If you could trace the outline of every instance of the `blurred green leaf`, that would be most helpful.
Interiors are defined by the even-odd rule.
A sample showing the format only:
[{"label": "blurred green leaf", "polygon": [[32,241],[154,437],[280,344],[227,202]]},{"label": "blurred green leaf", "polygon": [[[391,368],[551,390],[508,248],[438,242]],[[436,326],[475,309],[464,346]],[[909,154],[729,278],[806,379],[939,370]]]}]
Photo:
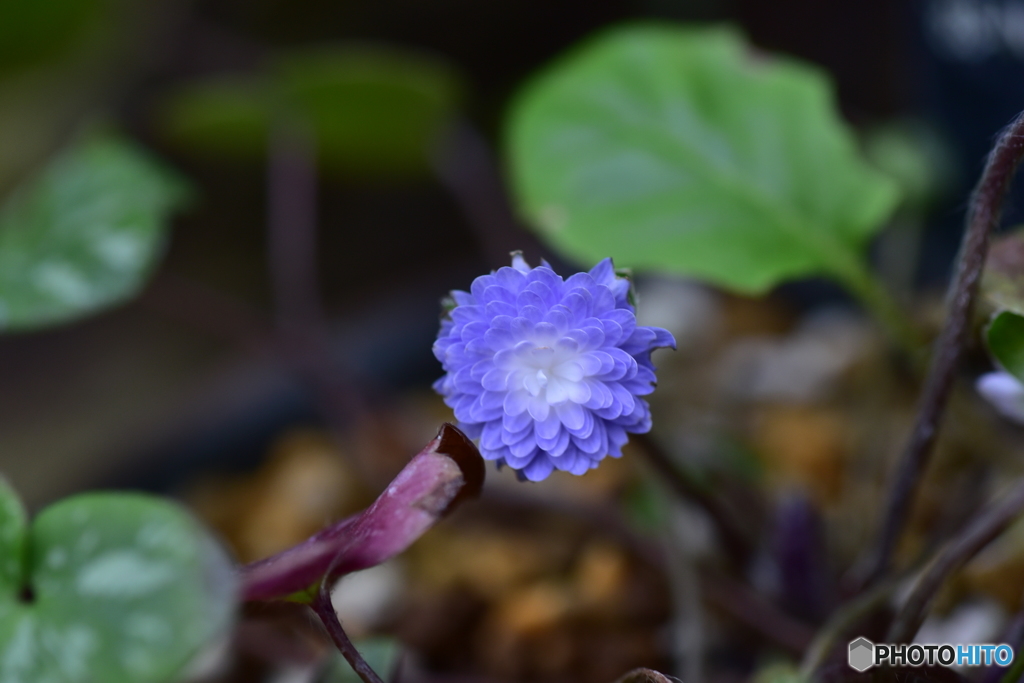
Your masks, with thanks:
[{"label": "blurred green leaf", "polygon": [[265,154],[269,135],[276,125],[289,124],[305,127],[315,140],[320,161],[326,169],[356,175],[402,175],[427,171],[431,146],[455,110],[459,90],[457,79],[448,67],[424,55],[394,49],[362,47],[324,47],[280,54],[267,76],[221,77],[188,85],[169,95],[157,115],[159,126],[169,141],[199,153],[246,159]]},{"label": "blurred green leaf", "polygon": [[529,82],[512,107],[508,136],[513,181],[523,211],[552,244],[571,257],[590,264],[610,254],[623,265],[695,276],[732,290],[759,294],[784,279],[818,274],[830,275],[864,290],[865,271],[860,252],[893,211],[899,196],[895,184],[865,163],[858,154],[852,133],[836,113],[830,83],[817,69],[786,59],[757,55],[731,30],[642,25],[616,29],[588,42]]},{"label": "blurred green leaf", "polygon": [[801,675],[797,666],[789,662],[773,662],[760,668],[755,674],[753,678],[753,683],[807,683],[806,679]]},{"label": "blurred green leaf", "polygon": [[308,120],[317,141],[320,157],[327,166],[346,172],[377,174],[406,173],[426,170],[430,149],[442,126],[453,113],[458,91],[456,79],[448,68],[424,55],[391,49],[364,47],[334,47],[295,52],[282,56],[275,69],[284,100],[297,108],[297,112]]},{"label": "blurred green leaf", "polygon": [[901,189],[904,205],[913,211],[920,212],[939,197],[945,189],[954,184],[955,164],[945,143],[938,133],[922,122],[910,121],[896,121],[872,129],[865,137],[865,152],[867,157],[876,167],[895,181]]},{"label": "blurred green leaf", "polygon": [[672,508],[672,502],[663,487],[656,485],[652,481],[644,480],[639,480],[630,484],[623,493],[622,504],[623,511],[628,521],[639,530],[646,532],[656,532],[662,530],[671,514]]},{"label": "blurred green leaf", "polygon": [[168,216],[188,195],[184,182],[129,142],[106,137],[82,143],[60,155],[32,181],[18,189],[0,209],[0,330],[27,330],[72,320],[129,298],[140,288],[165,244]]},{"label": "blurred green leaf", "polygon": [[88,29],[92,21],[98,17],[106,4],[105,0],[0,0],[0,74],[15,68],[22,67],[55,55],[76,42]]},{"label": "blurred green leaf", "polygon": [[994,316],[987,328],[985,334],[988,347],[993,356],[1005,370],[1013,375],[1019,380],[1024,382],[1024,315],[1011,311],[1001,311]]},{"label": "blurred green leaf", "polygon": [[250,159],[261,158],[265,153],[272,122],[272,107],[269,84],[264,80],[248,77],[219,77],[186,85],[169,94],[158,114],[158,125],[170,142],[206,154]]},{"label": "blurred green leaf", "polygon": [[194,658],[225,634],[233,621],[236,601],[236,579],[230,560],[207,533],[186,511],[168,501],[138,494],[85,494],[66,499],[43,511],[30,527],[10,503],[10,490],[0,491],[0,524],[7,537],[22,538],[30,556],[15,585],[0,579],[0,683],[100,681],[107,683],[160,683],[177,677]]}]

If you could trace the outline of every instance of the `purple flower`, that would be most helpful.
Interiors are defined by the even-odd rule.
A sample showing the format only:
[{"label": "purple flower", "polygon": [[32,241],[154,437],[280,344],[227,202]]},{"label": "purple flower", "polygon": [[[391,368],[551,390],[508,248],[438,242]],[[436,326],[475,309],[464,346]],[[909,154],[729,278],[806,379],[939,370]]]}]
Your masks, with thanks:
[{"label": "purple flower", "polygon": [[651,428],[650,409],[642,396],[653,392],[656,376],[649,354],[658,347],[675,347],[674,337],[664,329],[637,325],[633,306],[627,300],[630,282],[616,275],[610,258],[599,263],[590,271],[563,279],[546,264],[531,269],[517,252],[513,254],[512,265],[475,279],[469,292],[452,291],[453,307],[443,322],[433,349],[446,374],[434,384],[468,436],[478,440],[483,458],[512,467],[532,482],[545,479],[555,468],[579,475],[596,466],[607,455],[619,458],[628,433],[645,433]]}]

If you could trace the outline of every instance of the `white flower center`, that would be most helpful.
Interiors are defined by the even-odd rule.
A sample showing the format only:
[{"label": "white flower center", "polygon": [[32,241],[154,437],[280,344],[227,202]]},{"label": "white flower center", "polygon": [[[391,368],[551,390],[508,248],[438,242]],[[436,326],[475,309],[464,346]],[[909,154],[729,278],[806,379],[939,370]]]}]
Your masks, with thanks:
[{"label": "white flower center", "polygon": [[569,401],[580,403],[587,401],[591,393],[586,381],[582,365],[577,360],[580,353],[566,349],[535,345],[530,348],[523,348],[517,351],[509,367],[509,390],[514,391],[523,389],[532,396],[553,405]]}]

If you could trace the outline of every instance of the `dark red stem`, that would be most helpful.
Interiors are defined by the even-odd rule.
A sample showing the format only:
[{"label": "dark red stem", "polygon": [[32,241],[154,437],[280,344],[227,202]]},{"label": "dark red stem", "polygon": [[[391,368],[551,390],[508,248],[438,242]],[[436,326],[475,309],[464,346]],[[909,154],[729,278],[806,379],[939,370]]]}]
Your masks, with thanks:
[{"label": "dark red stem", "polygon": [[310,606],[320,619],[335,645],[364,683],[383,683],[382,679],[362,657],[344,631],[331,601],[328,580],[323,580],[317,595]]},{"label": "dark red stem", "polygon": [[1024,483],[1019,483],[1002,500],[979,513],[973,521],[936,556],[915,583],[913,589],[896,616],[887,636],[886,642],[895,643],[911,642],[927,615],[927,610],[946,579],[1004,531],[1024,512]]},{"label": "dark red stem", "polygon": [[283,121],[270,137],[267,179],[267,202],[268,222],[267,253],[279,345],[295,369],[314,391],[328,423],[337,430],[347,421],[364,412],[362,396],[352,388],[355,384],[346,368],[331,354],[329,326],[319,293],[317,247],[317,197],[318,181],[316,151],[313,138],[295,121]]},{"label": "dark red stem", "polygon": [[885,573],[889,568],[896,545],[904,529],[918,487],[929,462],[955,374],[970,328],[971,313],[987,251],[990,234],[998,225],[1005,196],[1024,153],[1024,114],[1021,114],[1001,135],[989,156],[983,174],[972,196],[955,276],[949,290],[945,325],[938,339],[918,408],[914,428],[901,459],[888,499],[882,528],[871,566],[863,583],[871,583]]}]

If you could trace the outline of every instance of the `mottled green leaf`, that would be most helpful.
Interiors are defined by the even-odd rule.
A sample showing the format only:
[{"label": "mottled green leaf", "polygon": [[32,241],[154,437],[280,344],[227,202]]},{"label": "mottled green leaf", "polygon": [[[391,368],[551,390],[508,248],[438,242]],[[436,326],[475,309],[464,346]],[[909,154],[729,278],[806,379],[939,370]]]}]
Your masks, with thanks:
[{"label": "mottled green leaf", "polygon": [[129,298],[140,288],[165,244],[169,215],[187,195],[183,182],[137,148],[125,141],[103,138],[82,143],[59,156],[35,178],[15,191],[0,209],[0,329],[21,330],[41,327],[72,320]]},{"label": "mottled green leaf", "polygon": [[1024,382],[1024,316],[1013,311],[1005,310],[996,314],[988,325],[985,333],[987,344],[992,355],[1006,371],[1012,374],[1019,380]]},{"label": "mottled green leaf", "polygon": [[611,254],[622,265],[699,277],[726,288],[749,293],[762,292],[784,279],[819,274],[854,283],[866,279],[861,254],[868,239],[880,229],[898,202],[896,184],[866,164],[857,151],[853,135],[837,113],[830,84],[822,72],[793,60],[756,54],[733,30],[642,25],[612,30],[584,44],[531,81],[515,101],[509,122],[508,139],[513,183],[523,212],[551,243],[572,258],[589,264]]},{"label": "mottled green leaf", "polygon": [[20,500],[4,478],[0,475],[0,594],[15,592],[20,589],[24,566],[26,514]]},{"label": "mottled green leaf", "polygon": [[[28,561],[15,586],[0,581],[0,683],[158,683],[177,679],[194,658],[224,635],[232,622],[236,603],[236,579],[228,558],[189,513],[169,501],[137,494],[87,494],[66,499],[43,511],[27,530],[22,516],[15,529],[27,542]],[[0,497],[0,516],[8,509],[5,497]]]}]

